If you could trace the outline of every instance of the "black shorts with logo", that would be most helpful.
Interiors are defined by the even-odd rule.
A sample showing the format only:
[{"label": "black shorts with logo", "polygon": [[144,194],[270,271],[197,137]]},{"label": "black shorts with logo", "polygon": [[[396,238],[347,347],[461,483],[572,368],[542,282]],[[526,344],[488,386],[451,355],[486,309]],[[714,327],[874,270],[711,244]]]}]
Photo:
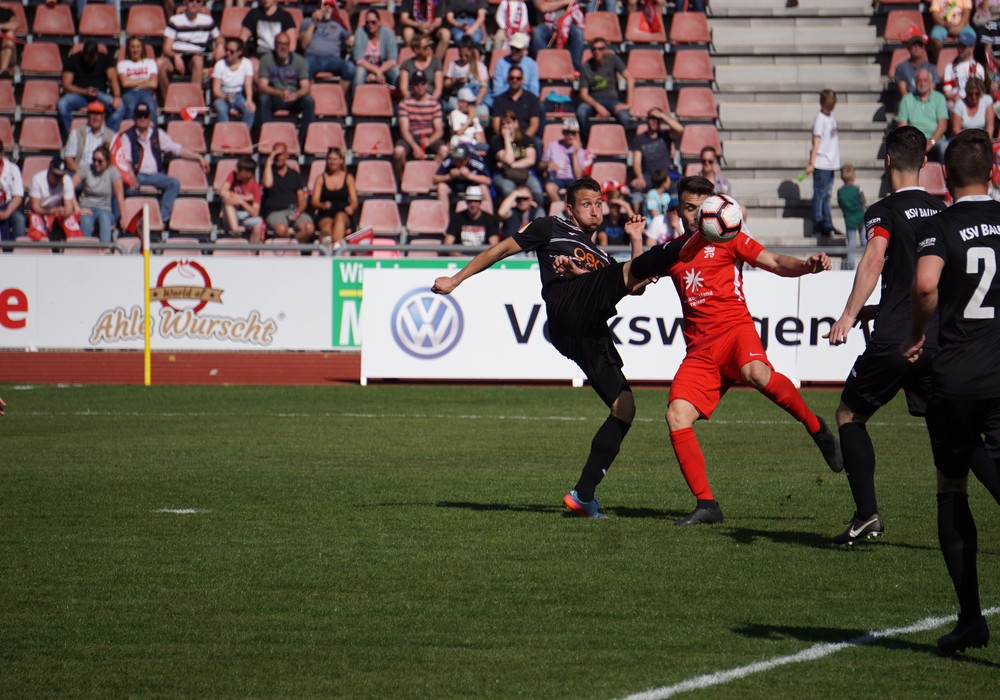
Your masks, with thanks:
[{"label": "black shorts with logo", "polygon": [[871,344],[857,359],[844,385],[841,400],[853,413],[864,416],[870,416],[893,399],[901,388],[905,391],[908,409],[911,415],[919,417],[926,415],[928,402],[931,395],[931,385],[930,376],[933,351],[925,351],[916,363],[911,363],[904,358],[898,346],[889,344]]},{"label": "black shorts with logo", "polygon": [[976,399],[947,399],[936,397],[931,400],[927,416],[927,423],[936,469],[949,479],[961,479],[967,477],[972,461],[972,452],[984,444],[989,457],[1000,460],[1000,398]]}]

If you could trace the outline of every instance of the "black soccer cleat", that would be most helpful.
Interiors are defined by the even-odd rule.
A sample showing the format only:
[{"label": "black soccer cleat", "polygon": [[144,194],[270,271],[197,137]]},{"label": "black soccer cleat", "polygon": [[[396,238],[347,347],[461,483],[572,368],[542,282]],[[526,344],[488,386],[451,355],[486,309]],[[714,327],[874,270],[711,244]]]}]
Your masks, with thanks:
[{"label": "black soccer cleat", "polygon": [[686,516],[675,521],[675,526],[684,526],[702,524],[713,524],[722,522],[724,518],[721,508],[715,500],[698,500],[695,510]]},{"label": "black soccer cleat", "polygon": [[970,647],[975,648],[982,648],[988,646],[989,636],[989,630],[985,617],[981,616],[973,623],[958,623],[954,630],[940,637],[937,641],[938,650],[941,654],[948,655],[965,650]]},{"label": "black soccer cleat", "polygon": [[862,519],[855,513],[854,517],[849,522],[849,527],[842,533],[833,537],[832,542],[836,545],[852,545],[857,541],[861,539],[872,539],[882,536],[884,532],[884,526],[880,516],[877,512],[868,518]]},{"label": "black soccer cleat", "polygon": [[817,416],[820,423],[820,429],[815,433],[810,434],[815,443],[820,450],[827,464],[833,472],[838,473],[844,470],[843,458],[839,442],[833,434],[822,417]]}]

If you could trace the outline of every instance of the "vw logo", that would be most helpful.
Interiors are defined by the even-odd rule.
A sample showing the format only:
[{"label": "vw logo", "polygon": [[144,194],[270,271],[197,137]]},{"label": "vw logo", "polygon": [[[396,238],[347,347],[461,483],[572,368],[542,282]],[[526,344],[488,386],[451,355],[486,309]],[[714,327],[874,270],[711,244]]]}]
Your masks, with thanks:
[{"label": "vw logo", "polygon": [[444,355],[453,349],[461,337],[464,323],[461,310],[457,303],[449,296],[435,294],[427,287],[416,289],[403,296],[393,310],[391,317],[392,332],[397,345],[408,354],[419,359],[433,359]]}]

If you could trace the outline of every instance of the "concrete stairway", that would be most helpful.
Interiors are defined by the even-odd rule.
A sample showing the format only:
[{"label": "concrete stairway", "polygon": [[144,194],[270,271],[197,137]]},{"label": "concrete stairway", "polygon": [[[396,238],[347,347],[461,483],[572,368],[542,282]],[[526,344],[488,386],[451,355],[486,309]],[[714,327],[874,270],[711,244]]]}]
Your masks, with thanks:
[{"label": "concrete stairway", "polygon": [[[815,245],[810,217],[811,176],[798,183],[797,177],[807,165],[811,143],[810,124],[819,107],[818,92],[828,86],[838,93],[838,104],[833,114],[838,123],[842,164],[852,163],[858,171],[858,182],[871,202],[879,197],[882,170],[880,147],[887,123],[880,99],[885,82],[876,59],[882,46],[872,19],[871,0],[731,0],[711,0],[709,18],[713,34],[713,64],[715,68],[725,169],[735,197],[748,208],[748,224],[756,238],[770,245]],[[834,225],[841,231],[844,226],[834,197]],[[837,176],[835,189],[842,184]]]}]

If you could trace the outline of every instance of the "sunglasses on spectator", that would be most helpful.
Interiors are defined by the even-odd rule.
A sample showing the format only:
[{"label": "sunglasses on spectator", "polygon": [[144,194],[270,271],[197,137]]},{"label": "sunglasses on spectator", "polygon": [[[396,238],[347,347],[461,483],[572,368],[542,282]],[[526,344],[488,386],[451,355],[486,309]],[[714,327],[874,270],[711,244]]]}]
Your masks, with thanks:
[{"label": "sunglasses on spectator", "polygon": [[702,164],[715,164],[716,161],[713,159],[703,159],[701,160]]}]

